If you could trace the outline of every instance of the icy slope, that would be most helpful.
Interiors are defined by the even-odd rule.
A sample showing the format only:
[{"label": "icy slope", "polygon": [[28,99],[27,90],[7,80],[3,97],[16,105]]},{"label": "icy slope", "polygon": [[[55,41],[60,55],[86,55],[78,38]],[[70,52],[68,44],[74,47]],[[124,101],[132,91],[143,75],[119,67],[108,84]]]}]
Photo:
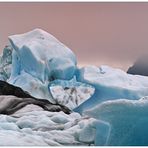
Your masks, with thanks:
[{"label": "icy slope", "polygon": [[76,111],[81,112],[86,109],[92,107],[97,104],[103,101],[107,100],[124,98],[127,99],[131,99],[133,100],[138,99],[144,96],[148,96],[148,77],[138,75],[134,75],[128,74],[125,72],[119,69],[115,69],[108,66],[102,66],[98,67],[94,66],[88,66],[78,70],[77,74],[77,78],[79,82],[80,81],[84,83],[87,83],[95,87],[95,93],[90,99],[86,101],[75,110]]},{"label": "icy slope", "polygon": [[[129,146],[138,145],[136,146],[144,145],[148,145],[148,117],[147,119],[148,111],[148,100],[147,98],[143,99],[143,98],[139,100],[131,100],[123,99],[113,100],[107,101],[97,105],[97,106],[85,112],[89,117],[92,117],[109,123],[110,127],[110,132],[108,133],[108,137],[106,145],[117,145],[122,146],[124,145]],[[95,138],[100,142],[100,138],[99,136]]]},{"label": "icy slope", "polygon": [[12,69],[10,78],[8,82],[14,85],[18,86],[32,94],[34,97],[47,99],[54,103],[48,90],[48,85],[49,81],[56,79],[65,79],[67,80],[72,78],[75,72],[76,62],[76,58],[73,52],[63,44],[61,43],[55,38],[51,35],[44,31],[40,29],[36,29],[34,30],[24,34],[9,36],[9,40],[13,49],[12,56]]}]

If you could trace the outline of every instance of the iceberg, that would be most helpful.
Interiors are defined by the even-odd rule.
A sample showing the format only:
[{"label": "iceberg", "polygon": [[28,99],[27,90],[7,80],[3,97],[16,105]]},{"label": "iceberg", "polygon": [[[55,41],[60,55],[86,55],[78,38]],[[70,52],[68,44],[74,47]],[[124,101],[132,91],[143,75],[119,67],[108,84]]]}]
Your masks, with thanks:
[{"label": "iceberg", "polygon": [[12,51],[12,59],[11,74],[7,81],[8,82],[13,85],[21,87],[24,90],[28,92],[33,96],[37,98],[50,100],[53,103],[55,103],[51,96],[50,92],[48,90],[48,83],[53,80],[57,79],[61,79],[68,80],[72,78],[74,76],[77,62],[74,54],[70,49],[60,42],[54,37],[48,33],[40,29],[35,29],[35,30],[22,34],[9,36],[9,40],[11,45]]},{"label": "iceberg", "polygon": [[148,77],[144,76],[127,74],[127,73],[119,69],[112,68],[108,66],[103,65],[99,67],[93,66],[88,66],[77,70],[76,77],[77,75],[77,80],[91,85],[95,88],[95,92],[94,95],[87,100],[75,109],[74,111],[81,113],[86,110],[90,108],[95,106],[95,105],[107,100],[110,100],[123,98],[133,100],[135,100],[145,96],[148,96]]},{"label": "iceberg", "polygon": [[9,36],[10,45],[5,47],[0,58],[0,127],[0,145],[11,145],[42,146],[48,145],[53,146],[59,146],[63,145],[67,146],[72,145],[95,145],[99,146],[110,145],[124,145],[128,146],[139,145],[148,145],[148,126],[147,128],[148,121],[147,117],[148,109],[148,77],[144,76],[128,74],[122,70],[103,65],[99,67],[95,66],[87,66],[82,68],[78,68],[75,54],[67,47],[50,34],[40,29],[35,29],[35,30],[22,34]]},{"label": "iceberg", "polygon": [[[20,87],[27,92],[32,96],[39,99],[46,99],[54,104],[59,103],[57,104],[65,105],[71,109],[75,108],[85,101],[91,97],[94,92],[94,87],[85,83],[78,82],[75,77],[77,69],[77,63],[76,58],[73,52],[67,47],[61,43],[55,38],[51,35],[44,31],[40,29],[36,29],[34,30],[23,34],[17,35],[9,36],[10,45],[5,47],[1,56],[0,64],[1,68],[0,75],[0,79],[9,83],[15,86]],[[49,89],[49,85],[51,85]]]},{"label": "iceberg", "polygon": [[[84,112],[84,114],[90,117],[97,119],[102,120],[110,124],[110,132],[108,132],[108,139],[105,140],[107,141],[106,145],[123,146],[144,146],[148,145],[148,125],[147,127],[148,121],[147,115],[148,113],[148,101],[147,97],[145,97],[139,100],[129,100],[125,99],[111,100],[103,102],[97,105],[93,108]],[[101,140],[99,136],[97,136],[95,140],[100,141]]]}]

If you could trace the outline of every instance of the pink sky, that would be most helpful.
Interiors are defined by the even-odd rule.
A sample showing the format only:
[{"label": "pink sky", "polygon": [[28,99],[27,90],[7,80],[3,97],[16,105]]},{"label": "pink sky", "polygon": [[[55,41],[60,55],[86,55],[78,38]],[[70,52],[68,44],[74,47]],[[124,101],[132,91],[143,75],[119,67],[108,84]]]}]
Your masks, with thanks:
[{"label": "pink sky", "polygon": [[141,55],[147,53],[148,49],[148,3],[81,3],[4,3],[0,2],[0,47],[1,51],[7,42],[7,38],[9,35],[23,33],[31,30],[35,28],[40,28],[50,33],[74,51],[78,59],[78,64],[81,65],[93,64],[98,66],[102,64],[106,64],[115,67],[121,68],[125,70]]}]

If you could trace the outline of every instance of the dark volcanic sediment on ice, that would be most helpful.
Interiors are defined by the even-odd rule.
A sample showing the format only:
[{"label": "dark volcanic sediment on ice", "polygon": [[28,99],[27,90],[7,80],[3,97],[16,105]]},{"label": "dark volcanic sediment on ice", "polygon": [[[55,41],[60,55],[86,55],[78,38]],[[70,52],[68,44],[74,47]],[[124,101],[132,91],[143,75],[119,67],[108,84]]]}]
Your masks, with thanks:
[{"label": "dark volcanic sediment on ice", "polygon": [[[2,81],[0,81],[0,113],[3,114],[12,114],[23,107],[29,104],[32,104],[37,105],[43,108],[44,110],[56,112],[54,111],[62,111],[68,114],[70,113],[70,110],[66,107],[62,105],[57,104],[53,104],[47,100],[43,99],[38,99],[34,97],[31,96],[31,95],[24,91],[20,88],[12,85],[6,82]],[[17,96],[15,97],[5,97],[3,96],[8,96],[6,95]],[[2,101],[5,101],[6,106],[3,105]]]}]

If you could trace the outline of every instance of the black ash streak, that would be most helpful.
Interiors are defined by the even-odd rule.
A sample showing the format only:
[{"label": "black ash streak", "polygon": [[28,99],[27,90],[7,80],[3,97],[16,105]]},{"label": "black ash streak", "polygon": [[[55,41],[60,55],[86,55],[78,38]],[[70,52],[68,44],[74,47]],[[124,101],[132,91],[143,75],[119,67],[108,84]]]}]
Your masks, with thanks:
[{"label": "black ash streak", "polygon": [[23,107],[29,104],[32,104],[37,105],[41,107],[45,110],[48,111],[57,112],[62,111],[67,114],[70,114],[71,111],[65,106],[58,104],[53,104],[47,100],[43,99],[38,99],[34,97],[31,96],[31,95],[24,91],[20,88],[12,85],[4,81],[1,81],[0,79],[0,95],[7,96],[11,95],[12,96],[17,96],[13,98],[15,99],[10,99],[4,98],[8,100],[4,100],[7,102],[5,106],[0,105],[0,114],[3,114],[10,115],[14,113]]}]

